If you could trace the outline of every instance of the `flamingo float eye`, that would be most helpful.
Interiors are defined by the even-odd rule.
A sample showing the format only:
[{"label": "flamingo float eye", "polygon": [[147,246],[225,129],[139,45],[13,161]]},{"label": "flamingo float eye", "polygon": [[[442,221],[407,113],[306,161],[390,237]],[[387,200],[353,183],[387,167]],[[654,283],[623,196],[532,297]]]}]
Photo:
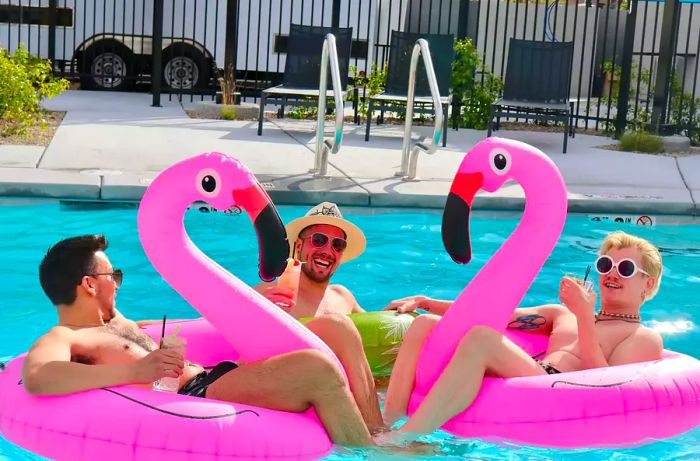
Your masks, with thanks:
[{"label": "flamingo float eye", "polygon": [[203,195],[210,198],[216,197],[219,193],[221,180],[217,171],[212,169],[204,169],[197,174],[196,185],[197,190]]},{"label": "flamingo float eye", "polygon": [[511,157],[509,153],[506,149],[500,148],[494,148],[490,153],[490,165],[493,172],[498,175],[504,175],[510,170],[511,164]]}]

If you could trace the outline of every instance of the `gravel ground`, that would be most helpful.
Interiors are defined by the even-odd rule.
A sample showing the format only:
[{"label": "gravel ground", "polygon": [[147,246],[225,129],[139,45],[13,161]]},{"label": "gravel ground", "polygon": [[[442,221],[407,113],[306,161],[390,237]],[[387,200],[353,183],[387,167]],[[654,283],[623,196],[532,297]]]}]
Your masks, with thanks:
[{"label": "gravel ground", "polygon": [[[211,112],[207,112],[198,110],[185,110],[186,114],[191,118],[196,119],[206,119],[221,120],[223,119],[220,114],[213,116]],[[244,117],[237,113],[235,120],[252,120],[256,121],[258,120],[257,116],[253,117]],[[271,118],[276,117],[276,113],[269,112],[269,116],[267,112],[264,116]]]},{"label": "gravel ground", "polygon": [[[22,135],[0,136],[0,145],[33,145],[48,146],[52,139],[66,112],[57,111],[45,113],[46,126],[42,128],[41,124],[39,123],[29,128],[26,135]],[[0,119],[0,133],[8,123]]]},{"label": "gravel ground", "polygon": [[[685,151],[673,152],[664,152],[656,153],[636,152],[639,153],[643,153],[649,155],[656,155],[674,157],[683,157],[696,155],[700,155],[700,147],[691,146],[689,150]],[[619,144],[607,144],[605,145],[595,146],[595,147],[608,150],[615,151],[621,151]]]}]

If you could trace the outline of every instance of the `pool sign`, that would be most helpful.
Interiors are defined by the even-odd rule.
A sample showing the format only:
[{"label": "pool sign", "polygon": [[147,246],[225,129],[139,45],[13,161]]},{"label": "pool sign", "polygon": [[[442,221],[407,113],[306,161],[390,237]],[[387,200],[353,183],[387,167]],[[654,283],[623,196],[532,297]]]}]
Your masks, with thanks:
[{"label": "pool sign", "polygon": [[647,227],[653,227],[656,222],[656,218],[649,215],[590,215],[589,219],[594,222],[618,223],[623,224],[628,224]]}]

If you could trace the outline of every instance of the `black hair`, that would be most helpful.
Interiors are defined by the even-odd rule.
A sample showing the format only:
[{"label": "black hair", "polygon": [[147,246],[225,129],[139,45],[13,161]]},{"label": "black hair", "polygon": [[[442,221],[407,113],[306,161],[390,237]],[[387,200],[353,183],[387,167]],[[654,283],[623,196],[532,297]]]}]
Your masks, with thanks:
[{"label": "black hair", "polygon": [[94,271],[96,266],[95,253],[106,249],[108,244],[103,234],[88,234],[69,238],[62,240],[50,247],[39,266],[39,278],[43,290],[54,305],[71,304],[76,300],[76,287],[81,283],[82,277]]}]

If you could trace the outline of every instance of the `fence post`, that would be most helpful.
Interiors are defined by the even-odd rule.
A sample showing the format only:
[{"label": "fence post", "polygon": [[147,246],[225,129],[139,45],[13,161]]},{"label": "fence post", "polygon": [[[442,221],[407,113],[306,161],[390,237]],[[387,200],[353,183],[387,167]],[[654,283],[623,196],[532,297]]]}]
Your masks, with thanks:
[{"label": "fence post", "polygon": [[664,13],[660,38],[660,46],[655,85],[651,123],[650,129],[658,134],[667,134],[669,130],[670,126],[664,126],[667,114],[666,111],[669,100],[669,92],[671,84],[671,77],[673,73],[672,63],[676,48],[678,29],[678,14],[680,10],[679,0],[666,0],[664,4]]},{"label": "fence post", "polygon": [[55,58],[56,36],[57,14],[57,0],[49,0],[48,21],[49,19],[48,40],[48,58],[51,63],[51,67],[55,72]]},{"label": "fence post", "polygon": [[621,64],[621,71],[619,87],[617,115],[615,136],[618,140],[625,131],[627,120],[627,115],[629,104],[629,96],[631,79],[634,42],[638,4],[638,0],[631,0],[630,5],[630,10],[626,17]]},{"label": "fence post", "polygon": [[332,3],[332,8],[331,27],[335,27],[335,28],[339,27],[340,11],[340,6],[341,0],[333,0]]},{"label": "fence post", "polygon": [[231,65],[235,69],[237,58],[238,30],[237,16],[238,6],[238,0],[227,0],[226,5],[226,20],[225,24],[226,30],[225,38],[224,61],[224,71],[226,74]]},{"label": "fence post", "polygon": [[153,22],[152,63],[152,69],[151,73],[153,100],[152,107],[161,107],[160,101],[161,91],[162,69],[162,42],[163,20],[163,0],[154,0]]}]

